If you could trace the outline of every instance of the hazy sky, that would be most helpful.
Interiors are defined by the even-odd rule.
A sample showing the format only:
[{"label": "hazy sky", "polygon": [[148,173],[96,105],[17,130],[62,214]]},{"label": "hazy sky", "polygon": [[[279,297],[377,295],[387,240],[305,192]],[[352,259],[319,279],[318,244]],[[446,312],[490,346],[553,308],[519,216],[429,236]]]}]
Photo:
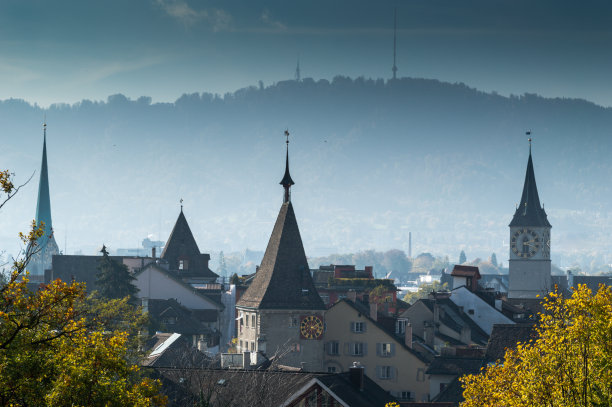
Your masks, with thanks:
[{"label": "hazy sky", "polygon": [[56,102],[75,102],[85,98],[103,100],[110,94],[123,93],[130,97],[151,96],[154,101],[173,101],[182,94],[205,91],[223,93],[262,81],[266,84],[293,77],[298,56],[304,77],[331,79],[334,75],[390,77],[392,64],[393,8],[398,9],[398,67],[400,76],[433,78],[453,82],[462,82],[485,91],[497,91],[503,94],[533,92],[548,96],[582,97],[607,106],[612,106],[609,78],[612,67],[612,3],[606,1],[518,0],[417,0],[395,1],[316,0],[302,1],[111,0],[99,1],[67,0],[5,0],[0,3],[0,99],[19,98],[45,105]]}]

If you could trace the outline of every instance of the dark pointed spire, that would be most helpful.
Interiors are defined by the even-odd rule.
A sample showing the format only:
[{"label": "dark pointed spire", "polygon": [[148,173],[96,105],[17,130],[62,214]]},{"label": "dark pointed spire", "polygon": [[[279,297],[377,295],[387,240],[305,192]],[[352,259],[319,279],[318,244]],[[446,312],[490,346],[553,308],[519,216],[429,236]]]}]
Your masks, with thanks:
[{"label": "dark pointed spire", "polygon": [[45,245],[52,233],[52,224],[49,187],[47,160],[46,145],[46,123],[44,123],[43,130],[43,144],[42,159],[38,193],[36,213],[35,219],[37,223],[44,222],[44,232],[43,241],[38,243],[42,248]]},{"label": "dark pointed spire", "polygon": [[290,133],[285,129],[286,143],[286,165],[285,172],[283,178],[280,183],[284,188],[285,192],[284,194],[284,198],[283,202],[285,203],[290,202],[290,187],[295,184],[290,175],[289,168],[288,150],[289,138]]},{"label": "dark pointed spire", "polygon": [[[531,138],[529,138],[529,155],[523,190],[520,203],[517,208],[513,218],[509,226],[524,226],[539,227],[537,226],[552,227],[547,219],[547,215],[540,203],[534,172],[531,150]],[[531,134],[530,130],[527,135]]]},{"label": "dark pointed spire", "polygon": [[314,285],[309,269],[296,218],[291,202],[282,205],[263,258],[261,265],[248,289],[238,301],[237,306],[261,309],[296,309],[323,310],[325,307]]}]

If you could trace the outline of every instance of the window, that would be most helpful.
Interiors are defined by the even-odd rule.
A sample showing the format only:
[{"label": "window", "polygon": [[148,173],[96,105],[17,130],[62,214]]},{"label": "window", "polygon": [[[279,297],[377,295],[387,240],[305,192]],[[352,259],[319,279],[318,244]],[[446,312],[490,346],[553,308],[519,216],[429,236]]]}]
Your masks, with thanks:
[{"label": "window", "polygon": [[422,368],[418,368],[417,371],[417,381],[425,381],[425,370]]},{"label": "window", "polygon": [[337,341],[332,341],[327,344],[328,355],[339,355],[339,342]]},{"label": "window", "polygon": [[336,373],[336,367],[334,366],[328,366],[327,368],[327,372],[330,373]]},{"label": "window", "polygon": [[246,327],[249,327],[249,315],[247,314],[244,319],[245,319],[245,323]]},{"label": "window", "polygon": [[256,316],[254,313],[251,317],[252,324],[251,325],[254,329],[256,326]]},{"label": "window", "polygon": [[299,322],[297,317],[290,317],[290,327],[295,327],[299,326]]},{"label": "window", "polygon": [[243,342],[244,341],[240,340],[240,344],[239,349],[241,352],[243,349]]},{"label": "window", "polygon": [[329,304],[329,295],[320,295],[321,298],[324,304]]},{"label": "window", "polygon": [[365,322],[351,322],[351,331],[357,333],[361,333],[365,332]]},{"label": "window", "polygon": [[407,319],[398,319],[396,322],[395,333],[399,335],[404,334],[405,334],[407,323],[408,322]]},{"label": "window", "polygon": [[401,400],[412,400],[412,395],[410,391],[401,391],[398,396],[400,397],[397,397]]},{"label": "window", "polygon": [[380,346],[380,356],[387,357],[392,356],[394,348],[392,343],[381,343]]},{"label": "window", "polygon": [[298,343],[293,343],[292,345],[291,343],[290,350],[292,352],[300,352],[300,344]]},{"label": "window", "polygon": [[255,343],[253,340],[251,343],[251,349],[252,351],[256,351],[255,347]]},{"label": "window", "polygon": [[364,354],[364,344],[360,342],[350,343],[350,354],[354,356],[363,356]]},{"label": "window", "polygon": [[393,378],[394,368],[391,366],[379,366],[378,369],[378,377],[381,379],[385,379],[385,380]]},{"label": "window", "polygon": [[188,260],[182,259],[183,260],[179,260],[179,270],[187,270],[188,268]]}]

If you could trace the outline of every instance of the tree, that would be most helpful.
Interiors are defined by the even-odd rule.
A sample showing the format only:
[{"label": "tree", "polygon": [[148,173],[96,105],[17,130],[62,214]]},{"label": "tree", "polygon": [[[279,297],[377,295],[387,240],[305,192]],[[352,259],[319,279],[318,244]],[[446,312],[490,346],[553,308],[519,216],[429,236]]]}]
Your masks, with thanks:
[{"label": "tree", "polygon": [[464,264],[467,260],[466,255],[464,251],[465,250],[461,250],[461,252],[459,258],[458,264]]},{"label": "tree", "polygon": [[[0,405],[25,406],[54,406],[77,405],[105,406],[110,405],[145,406],[164,405],[165,399],[159,393],[160,382],[140,376],[137,362],[139,358],[134,331],[141,327],[142,312],[127,304],[127,300],[99,301],[85,297],[85,284],[73,282],[67,284],[58,279],[31,292],[28,288],[28,274],[26,270],[28,262],[38,250],[36,242],[44,233],[44,225],[33,222],[31,232],[19,235],[27,249],[13,262],[7,282],[0,286]],[[6,177],[0,177],[3,196],[3,205],[17,192]]]},{"label": "tree", "polygon": [[101,250],[102,256],[99,263],[96,283],[98,288],[99,294],[103,297],[113,299],[128,297],[133,301],[138,290],[133,284],[135,278],[129,271],[126,265],[118,262],[110,257],[104,245]]},{"label": "tree", "polygon": [[236,272],[231,276],[230,280],[230,284],[237,285],[241,284],[240,283],[240,279]]},{"label": "tree", "polygon": [[579,285],[568,300],[553,292],[543,301],[544,310],[536,327],[536,339],[526,343],[518,343],[516,350],[506,350],[505,360],[488,367],[479,374],[462,377],[465,401],[462,407],[483,406],[534,406],[567,407],[608,406],[612,404],[612,287],[601,285],[595,296],[585,285]]},{"label": "tree", "polygon": [[448,284],[446,283],[442,284],[438,281],[434,281],[430,284],[424,284],[419,287],[418,291],[414,292],[410,292],[404,296],[403,301],[404,301],[410,304],[413,304],[420,299],[426,299],[431,292],[448,291]]},{"label": "tree", "polygon": [[498,265],[496,255],[497,254],[493,253],[492,254],[490,258],[490,262],[493,266],[498,267]]}]

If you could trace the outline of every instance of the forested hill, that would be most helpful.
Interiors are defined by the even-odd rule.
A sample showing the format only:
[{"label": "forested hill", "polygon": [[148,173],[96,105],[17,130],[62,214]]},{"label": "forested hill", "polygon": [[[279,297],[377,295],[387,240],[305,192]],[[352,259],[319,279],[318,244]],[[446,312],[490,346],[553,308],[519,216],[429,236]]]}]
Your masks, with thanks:
[{"label": "forested hill", "polygon": [[[608,154],[611,150],[612,110],[578,99],[549,99],[531,94],[509,97],[481,92],[465,85],[411,78],[389,81],[336,77],[332,81],[307,79],[246,88],[220,96],[207,93],[185,94],[173,103],[152,103],[148,96],[131,100],[118,93],[103,101],[85,101],[72,105],[55,104],[46,110],[19,100],[0,101],[0,130],[3,135],[2,165],[20,174],[30,174],[40,166],[41,123],[46,113],[54,225],[62,242],[62,229],[66,229],[68,250],[97,245],[102,239],[118,247],[135,246],[149,233],[165,238],[175,220],[178,200],[184,197],[193,232],[202,248],[233,250],[264,248],[282,195],[278,183],[282,175],[285,128],[291,132],[291,169],[294,180],[293,198],[307,251],[318,254],[369,249],[407,248],[408,232],[413,231],[414,250],[454,255],[462,247],[478,256],[507,252],[507,226],[521,193],[528,151],[525,130],[532,130],[534,163],[540,194],[553,225],[553,253],[562,253],[562,266],[572,253],[603,252],[612,242],[607,232],[612,224],[612,194],[609,186],[612,170]],[[23,192],[22,202],[4,211],[11,211],[9,230],[0,243],[10,242],[35,211],[36,184]]]}]

